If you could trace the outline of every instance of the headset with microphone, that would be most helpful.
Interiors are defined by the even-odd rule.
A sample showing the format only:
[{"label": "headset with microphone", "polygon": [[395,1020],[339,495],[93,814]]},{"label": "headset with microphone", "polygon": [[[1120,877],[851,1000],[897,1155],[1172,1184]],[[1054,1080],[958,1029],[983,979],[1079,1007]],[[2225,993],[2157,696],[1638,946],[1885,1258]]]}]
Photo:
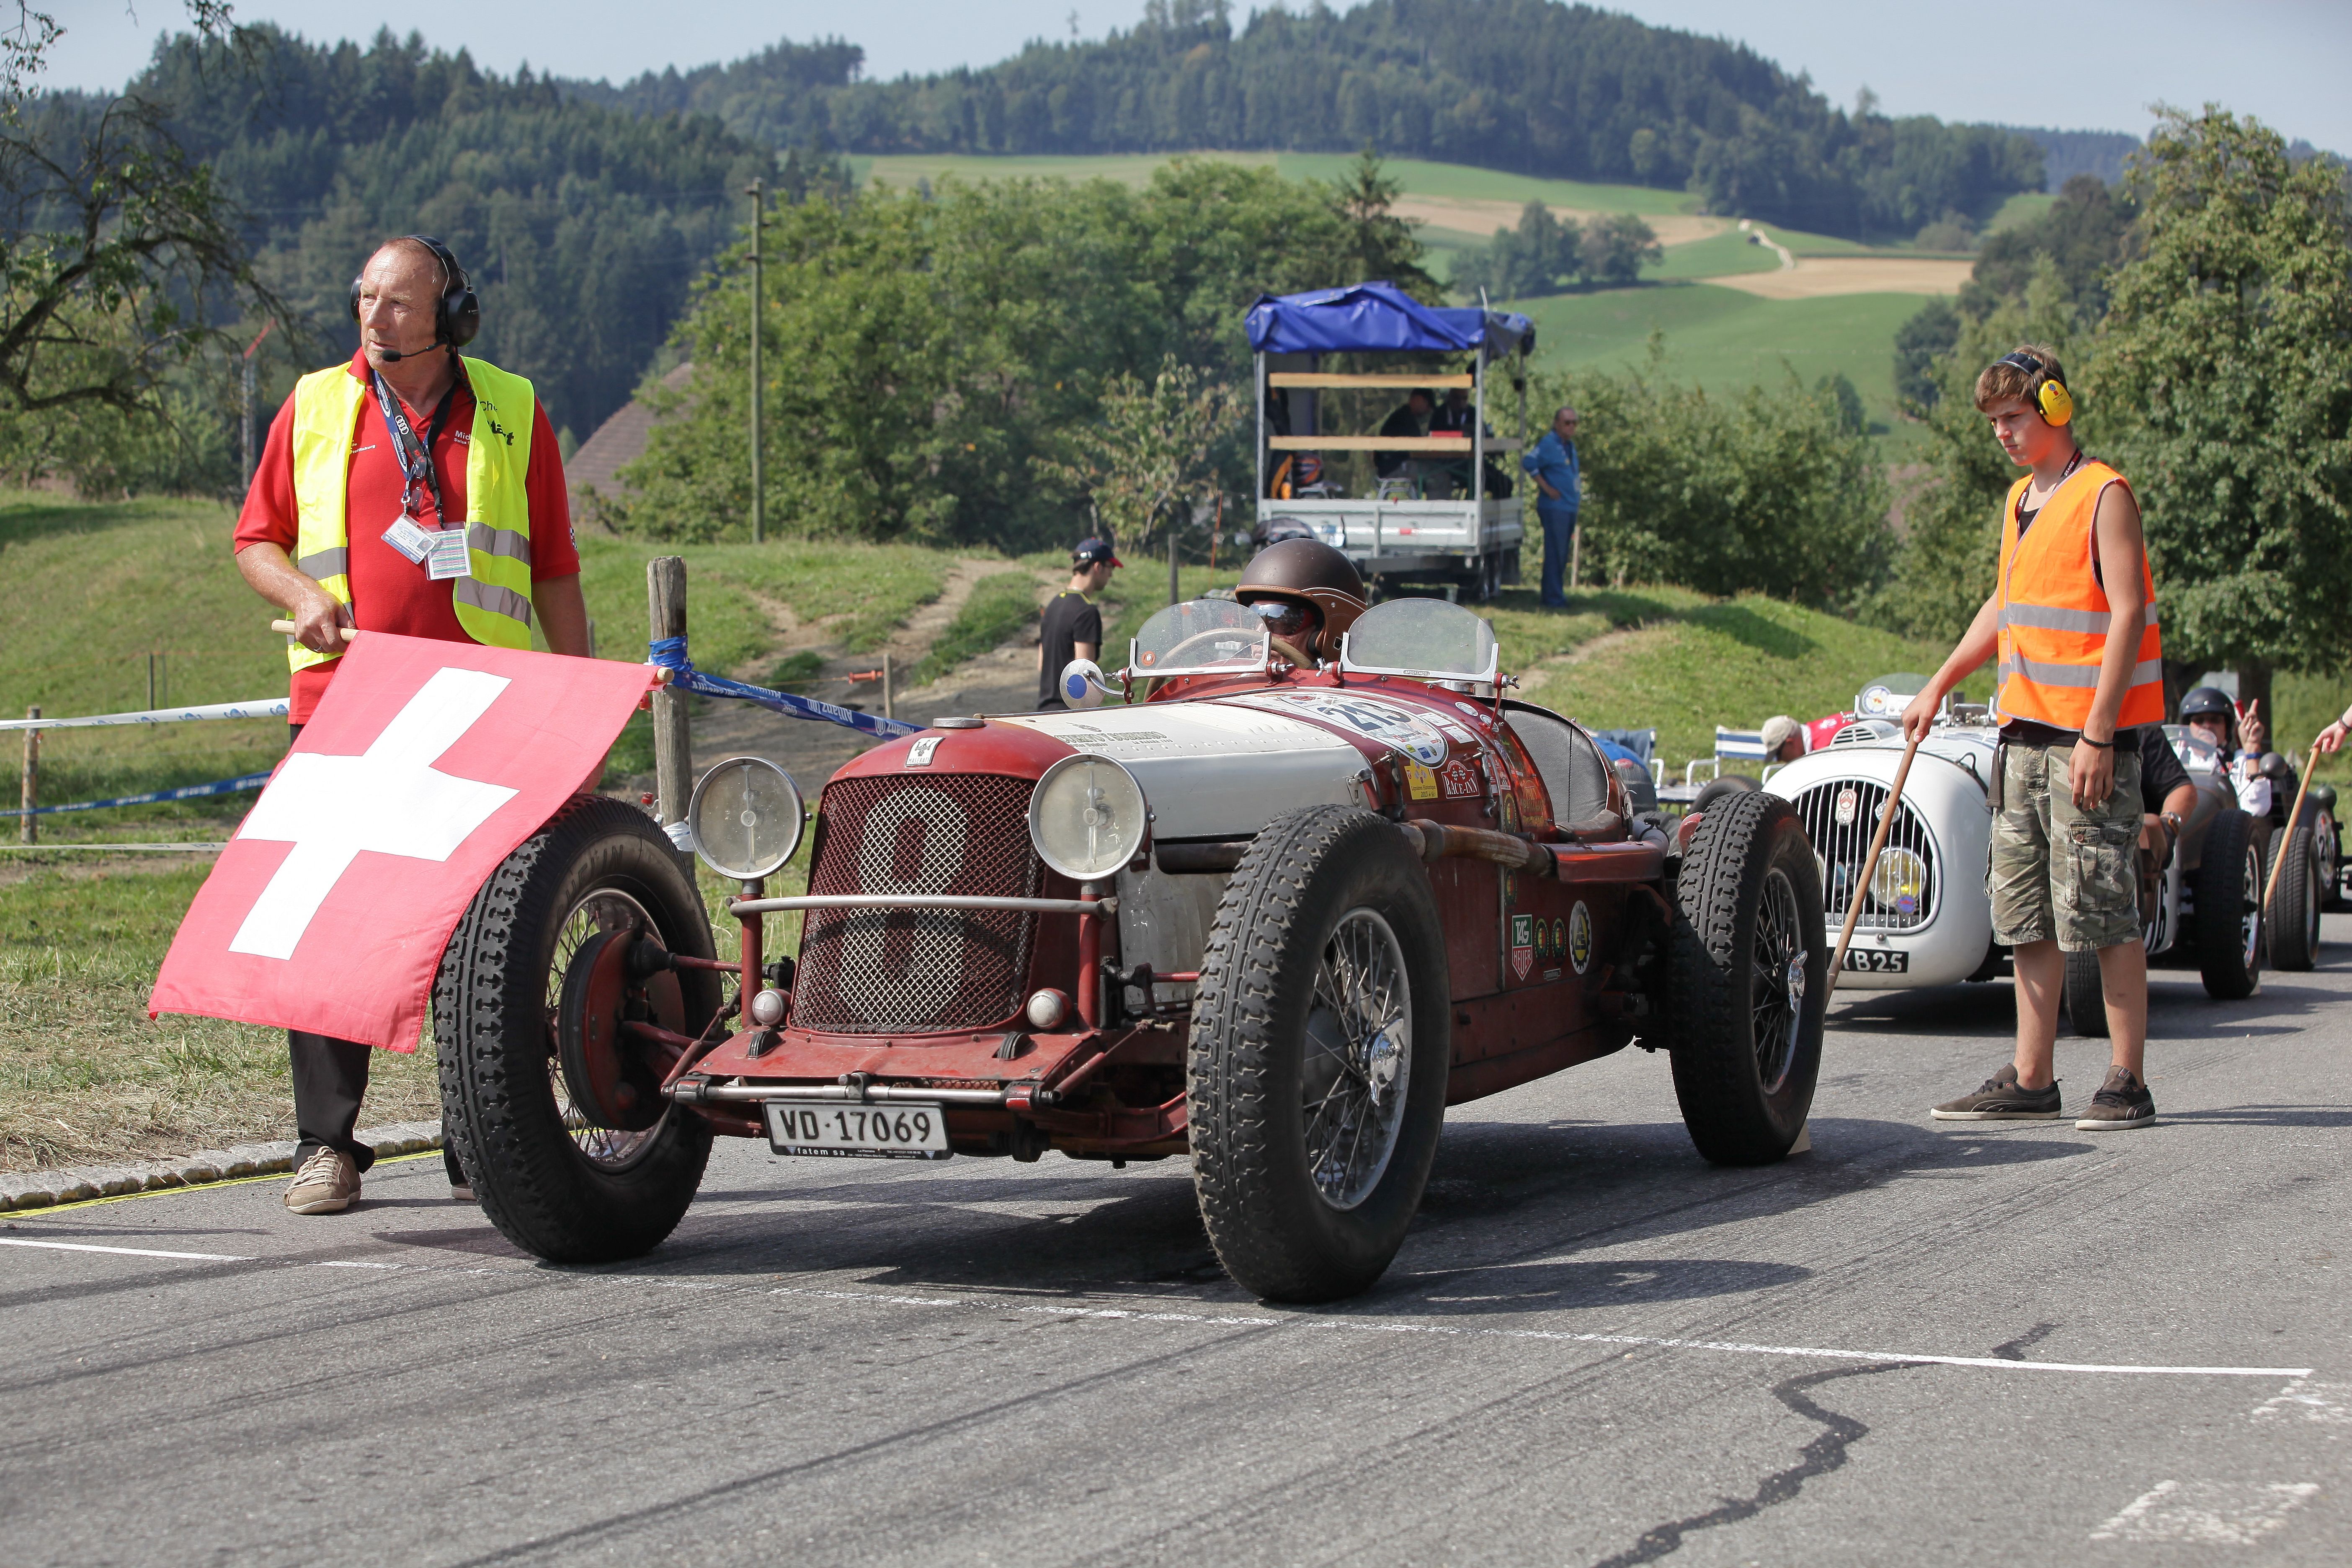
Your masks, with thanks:
[{"label": "headset with microphone", "polygon": [[2020,351],[2003,356],[1997,363],[2019,369],[2029,375],[2044,377],[2032,395],[2034,403],[2046,423],[2053,426],[2063,426],[2071,421],[2075,406],[2070,393],[2053,367],[2032,353]]},{"label": "headset with microphone", "polygon": [[[477,336],[480,323],[480,305],[466,271],[460,268],[449,247],[436,237],[413,234],[403,237],[422,246],[435,257],[443,271],[443,289],[436,302],[436,346],[464,347]],[[359,321],[362,279],[355,277],[350,287],[349,306],[353,321]],[[378,355],[388,363],[427,351],[404,352],[380,347]]]}]

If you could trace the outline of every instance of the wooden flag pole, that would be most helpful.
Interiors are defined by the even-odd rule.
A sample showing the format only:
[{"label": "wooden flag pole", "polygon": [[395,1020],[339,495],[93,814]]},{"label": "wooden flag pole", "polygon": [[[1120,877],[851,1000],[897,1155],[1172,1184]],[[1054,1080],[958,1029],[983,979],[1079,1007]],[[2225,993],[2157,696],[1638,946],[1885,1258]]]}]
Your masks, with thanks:
[{"label": "wooden flag pole", "polygon": [[2315,742],[2307,758],[2297,794],[2286,825],[2285,838],[2273,860],[2261,906],[2263,921],[2269,921],[2271,905],[2275,896],[2277,884],[2287,854],[2291,852],[2294,831],[2315,770],[2320,752]]},{"label": "wooden flag pole", "polygon": [[1833,990],[1842,983],[1843,962],[1858,922],[1859,916],[1894,821],[1921,737],[1915,736],[1908,742],[1895,774],[1888,800],[1877,826],[1861,878],[1849,900],[1849,909],[1831,970],[1830,986]]},{"label": "wooden flag pole", "polygon": [[[269,624],[269,629],[274,632],[293,635],[297,629],[294,621],[278,618]],[[340,628],[342,640],[347,643],[355,639],[359,633],[357,628],[346,626]]]}]

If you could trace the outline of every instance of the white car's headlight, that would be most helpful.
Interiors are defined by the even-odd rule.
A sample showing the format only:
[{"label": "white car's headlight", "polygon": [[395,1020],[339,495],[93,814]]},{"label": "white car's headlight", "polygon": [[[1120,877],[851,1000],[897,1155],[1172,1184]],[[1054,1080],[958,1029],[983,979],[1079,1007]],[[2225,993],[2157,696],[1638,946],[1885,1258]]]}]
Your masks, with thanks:
[{"label": "white car's headlight", "polygon": [[1029,813],[1029,835],[1042,860],[1055,871],[1078,882],[1107,879],[1131,860],[1143,843],[1149,822],[1148,807],[1140,785],[1123,766],[1106,757],[1081,753],[1058,761],[1044,773],[1032,795]]},{"label": "white car's headlight", "polygon": [[803,835],[805,802],[793,779],[783,769],[763,758],[746,756],[727,759],[713,766],[695,786],[686,818],[698,856],[717,873],[737,880],[759,879],[773,873],[791,858]]},{"label": "white car's headlight", "polygon": [[1889,847],[1884,851],[1871,881],[1872,898],[1882,907],[1903,916],[1916,915],[1923,907],[1928,875],[1925,861],[1917,855],[1906,849]]}]

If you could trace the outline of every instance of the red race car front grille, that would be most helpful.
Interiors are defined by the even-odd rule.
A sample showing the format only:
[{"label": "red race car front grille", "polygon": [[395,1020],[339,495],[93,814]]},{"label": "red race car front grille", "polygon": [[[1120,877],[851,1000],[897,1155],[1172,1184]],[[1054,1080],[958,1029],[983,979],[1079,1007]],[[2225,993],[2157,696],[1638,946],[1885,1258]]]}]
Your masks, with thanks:
[{"label": "red race car front grille", "polygon": [[[792,1024],[803,1029],[856,1034],[965,1030],[1003,1023],[1018,1013],[1034,936],[1035,916],[1016,910],[811,910],[805,927],[792,1005]],[[861,776],[835,782],[823,794],[809,891],[813,894],[1037,896],[1042,868],[1027,837],[1027,807],[1034,781],[992,774]]]}]

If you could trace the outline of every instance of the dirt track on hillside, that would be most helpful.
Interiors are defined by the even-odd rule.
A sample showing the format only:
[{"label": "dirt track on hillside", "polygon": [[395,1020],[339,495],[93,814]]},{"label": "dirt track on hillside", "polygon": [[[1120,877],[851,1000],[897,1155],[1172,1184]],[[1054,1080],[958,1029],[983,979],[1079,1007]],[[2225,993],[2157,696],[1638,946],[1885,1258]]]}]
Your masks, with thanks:
[{"label": "dirt track on hillside", "polygon": [[1772,300],[1798,300],[1866,293],[1952,294],[1970,277],[1973,263],[1967,259],[1864,256],[1799,258],[1794,268],[1720,276],[1705,281]]},{"label": "dirt track on hillside", "polygon": [[[1391,208],[1396,216],[1422,221],[1433,227],[1485,237],[1497,229],[1516,229],[1526,204],[1504,200],[1455,198],[1406,193]],[[1664,245],[1673,246],[1711,237],[1731,227],[1730,219],[1686,215],[1641,215]],[[1555,205],[1550,209],[1559,218],[1580,220],[1603,215],[1597,209],[1580,209]]]}]

